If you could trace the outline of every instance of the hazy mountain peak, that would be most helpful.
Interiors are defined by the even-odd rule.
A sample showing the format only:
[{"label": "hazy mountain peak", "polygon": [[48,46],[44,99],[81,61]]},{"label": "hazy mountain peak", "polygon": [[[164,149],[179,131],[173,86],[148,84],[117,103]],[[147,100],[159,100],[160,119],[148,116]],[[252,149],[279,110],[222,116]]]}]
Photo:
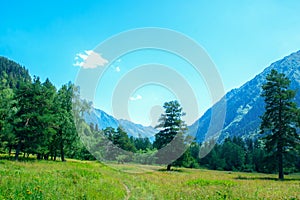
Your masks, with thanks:
[{"label": "hazy mountain peak", "polygon": [[117,120],[112,116],[99,109],[94,109],[89,113],[91,114],[86,114],[85,118],[88,124],[89,123],[97,124],[97,125],[99,129],[104,129],[108,127],[111,127],[116,129],[119,125],[120,126],[126,131],[129,136],[138,137],[147,137],[151,139],[153,139],[154,136],[157,131],[157,130],[150,126],[144,126],[140,124],[136,124],[130,121],[122,119]]}]

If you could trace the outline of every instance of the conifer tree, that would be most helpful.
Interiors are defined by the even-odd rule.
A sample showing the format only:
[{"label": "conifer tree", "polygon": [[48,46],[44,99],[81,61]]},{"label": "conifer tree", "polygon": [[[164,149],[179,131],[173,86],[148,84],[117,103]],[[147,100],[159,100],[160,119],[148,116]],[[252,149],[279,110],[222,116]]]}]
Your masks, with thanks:
[{"label": "conifer tree", "polygon": [[267,82],[262,86],[263,91],[261,96],[264,97],[265,103],[265,113],[261,116],[262,122],[260,128],[262,134],[266,134],[265,139],[266,150],[272,155],[276,157],[277,161],[279,175],[278,176],[280,180],[284,180],[284,156],[286,153],[295,149],[297,144],[299,144],[299,136],[296,131],[297,121],[297,113],[299,112],[296,105],[293,101],[296,93],[294,90],[289,89],[290,81],[284,74],[280,73],[273,69],[270,74],[266,78]]},{"label": "conifer tree", "polygon": [[185,141],[184,135],[187,128],[185,123],[181,118],[186,114],[182,110],[182,108],[179,103],[176,99],[175,101],[166,102],[164,105],[165,113],[161,115],[159,121],[159,125],[157,126],[160,130],[155,136],[155,140],[153,146],[158,149],[160,149],[157,154],[158,158],[158,162],[162,164],[167,164],[167,170],[170,170],[173,162],[181,156],[185,151]]}]

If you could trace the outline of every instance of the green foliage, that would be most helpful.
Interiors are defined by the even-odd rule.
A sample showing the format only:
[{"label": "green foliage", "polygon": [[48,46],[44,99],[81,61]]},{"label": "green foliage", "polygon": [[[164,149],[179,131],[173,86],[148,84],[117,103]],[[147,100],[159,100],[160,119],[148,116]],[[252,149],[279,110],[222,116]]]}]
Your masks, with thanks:
[{"label": "green foliage", "polygon": [[[178,102],[179,101],[171,101],[164,104],[165,113],[161,115],[158,126],[155,128],[159,128],[161,130],[155,136],[155,140],[153,146],[159,150],[157,155],[158,159],[158,163],[164,164],[168,164],[167,168],[170,169],[172,162],[176,161],[179,155],[185,152],[185,138],[184,134],[187,129],[186,125],[182,118],[185,114],[182,110],[182,108]],[[180,164],[178,161],[176,165]]]},{"label": "green foliage", "polygon": [[181,118],[186,114],[182,112],[182,108],[178,102],[179,101],[169,101],[171,102],[166,102],[163,106],[165,110],[165,113],[161,115],[160,119],[159,120],[159,124],[155,127],[162,129],[155,136],[154,148],[160,149],[164,147],[172,141],[178,133],[182,132],[186,130],[186,126],[184,122]]},{"label": "green foliage", "polygon": [[150,138],[144,137],[138,136],[140,137],[135,138],[131,136],[130,139],[134,145],[137,150],[145,150],[150,149],[152,148],[152,144],[149,139]]},{"label": "green foliage", "polygon": [[[39,78],[35,78],[33,83],[25,83],[21,84],[19,89],[17,89],[16,93],[15,98],[17,102],[17,112],[15,116],[15,120],[13,125],[16,138],[17,145],[16,150],[16,161],[18,158],[20,151],[23,151],[27,153],[38,153],[34,151],[38,149],[44,144],[41,144],[49,139],[47,135],[43,135],[43,122],[44,124],[43,112],[45,100],[43,92],[42,85]],[[42,138],[46,136],[46,140]]]},{"label": "green foliage", "polygon": [[[5,85],[9,88],[13,89],[19,88],[20,84],[21,84],[24,82],[30,82],[31,80],[28,70],[16,63],[6,58],[0,56],[0,78],[3,82],[3,79],[5,79]],[[3,83],[4,82],[0,83],[3,84]]]},{"label": "green foliage", "polygon": [[31,80],[28,71],[23,67],[18,64],[3,57],[0,57],[0,100],[1,98],[0,105],[0,149],[8,149],[9,155],[16,144],[15,133],[14,135],[13,124],[14,116],[17,111],[15,97],[15,90],[20,87],[20,85]]},{"label": "green foliage", "polygon": [[[97,151],[101,151],[102,153],[102,157],[106,160],[114,160],[123,163],[123,162],[127,162],[132,160],[133,152],[135,152],[136,148],[133,142],[128,136],[126,132],[120,127],[118,127],[116,131],[113,127],[108,127],[102,131],[104,132],[99,133],[102,135],[102,141],[97,145],[98,147]],[[104,142],[103,144],[101,143]]]},{"label": "green foliage", "polygon": [[287,152],[295,150],[296,146],[300,141],[300,137],[296,131],[296,127],[299,119],[297,115],[299,111],[296,105],[293,101],[296,93],[295,91],[289,89],[290,81],[285,75],[274,70],[272,70],[270,74],[266,77],[267,82],[262,86],[263,91],[262,96],[265,100],[265,112],[262,117],[262,121],[260,129],[262,134],[266,134],[265,139],[266,151],[276,158],[278,164],[279,180],[284,178],[283,166],[284,156]]},{"label": "green foliage", "polygon": [[14,108],[15,101],[13,100],[14,96],[14,93],[12,89],[8,88],[7,89],[4,84],[0,86],[0,100],[1,98],[0,105],[0,149],[3,148],[9,148],[9,152],[11,152],[11,150],[15,144],[15,137],[13,133],[13,127],[11,124],[11,122],[16,111],[15,106]]},{"label": "green foliage", "polygon": [[[249,140],[245,143],[239,138],[228,138],[221,144],[216,144],[212,150],[207,156],[203,158],[198,161],[200,166],[204,166],[214,170],[240,171],[248,172],[252,172],[273,173],[278,171],[274,162],[275,157],[270,157],[268,153],[265,149],[263,144],[261,140]],[[300,155],[292,151],[285,155],[290,155],[285,158],[286,164],[284,165],[286,172],[292,173],[300,171],[299,161],[300,159]]]},{"label": "green foliage", "polygon": [[156,149],[152,150],[151,149],[147,149],[145,150],[141,150],[137,151],[134,155],[133,162],[143,164],[155,164],[156,162],[156,158],[157,160],[156,155],[157,151]]},{"label": "green foliage", "polygon": [[112,139],[113,143],[114,144],[120,148],[126,151],[128,151],[135,152],[136,150],[135,146],[129,138],[126,132],[120,127],[118,127],[116,132],[112,135]]},{"label": "green foliage", "polygon": [[[0,150],[4,151],[8,151],[9,154],[15,151],[15,159],[19,159],[20,152],[25,154],[23,155],[36,154],[38,159],[48,159],[50,156],[54,161],[59,155],[63,161],[66,154],[67,157],[85,158],[92,159],[90,155],[82,144],[76,130],[74,122],[74,113],[80,113],[76,117],[84,124],[82,113],[88,111],[89,104],[79,99],[78,90],[74,85],[70,83],[62,86],[58,91],[48,79],[42,84],[39,77],[34,77],[32,82],[27,70],[14,62],[0,56],[0,99]],[[80,110],[73,113],[72,102],[76,102]]]},{"label": "green foliage", "polygon": [[233,140],[231,140],[228,138],[227,138],[222,146],[222,150],[221,157],[224,158],[226,164],[224,168],[226,170],[234,171],[237,170],[242,170],[244,166],[243,167],[245,160],[245,154],[244,145],[241,141],[241,143],[237,143],[235,142],[236,138],[233,138]]}]

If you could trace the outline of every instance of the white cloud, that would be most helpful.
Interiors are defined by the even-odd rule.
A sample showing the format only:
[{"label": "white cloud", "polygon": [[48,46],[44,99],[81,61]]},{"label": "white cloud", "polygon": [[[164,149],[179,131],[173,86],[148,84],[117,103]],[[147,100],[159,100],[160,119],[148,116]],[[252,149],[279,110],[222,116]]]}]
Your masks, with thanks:
[{"label": "white cloud", "polygon": [[142,98],[142,96],[141,95],[137,95],[134,97],[135,96],[130,97],[131,102],[132,101],[141,100]]},{"label": "white cloud", "polygon": [[116,72],[120,72],[121,70],[119,66],[118,65],[115,69]]},{"label": "white cloud", "polygon": [[86,69],[90,68],[91,69],[96,68],[99,66],[105,66],[108,62],[109,61],[102,57],[102,55],[97,53],[92,50],[87,50],[83,52],[85,53],[80,53],[76,54],[75,59],[74,58],[75,62],[73,65],[74,66],[78,66]]}]

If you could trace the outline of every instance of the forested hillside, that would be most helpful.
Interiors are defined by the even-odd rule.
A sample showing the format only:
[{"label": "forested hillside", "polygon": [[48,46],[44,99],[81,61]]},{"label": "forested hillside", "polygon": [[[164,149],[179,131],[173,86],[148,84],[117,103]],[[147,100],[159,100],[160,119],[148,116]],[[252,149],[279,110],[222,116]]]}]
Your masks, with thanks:
[{"label": "forested hillside", "polygon": [[13,89],[18,88],[22,82],[27,82],[31,80],[31,78],[27,69],[12,61],[4,57],[1,57],[0,55],[0,70],[1,86],[5,86]]}]

